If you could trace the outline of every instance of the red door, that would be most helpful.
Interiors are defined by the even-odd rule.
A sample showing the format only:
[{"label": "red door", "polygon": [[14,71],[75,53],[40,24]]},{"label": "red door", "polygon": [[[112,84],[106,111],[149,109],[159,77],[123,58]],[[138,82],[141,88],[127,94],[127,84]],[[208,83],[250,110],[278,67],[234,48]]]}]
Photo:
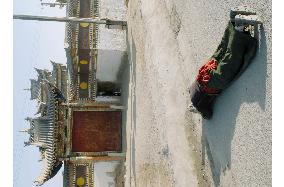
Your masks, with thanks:
[{"label": "red door", "polygon": [[72,152],[95,152],[110,151],[114,151],[121,152],[121,111],[73,111],[73,118],[72,141]]}]

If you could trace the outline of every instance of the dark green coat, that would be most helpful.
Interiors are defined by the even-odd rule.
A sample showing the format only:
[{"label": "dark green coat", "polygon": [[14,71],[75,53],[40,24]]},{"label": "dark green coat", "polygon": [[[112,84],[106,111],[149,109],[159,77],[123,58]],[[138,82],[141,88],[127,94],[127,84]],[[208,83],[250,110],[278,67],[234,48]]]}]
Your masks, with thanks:
[{"label": "dark green coat", "polygon": [[211,88],[214,88],[221,91],[222,90],[229,86],[232,81],[240,76],[242,72],[246,69],[255,55],[257,48],[257,40],[246,33],[236,31],[232,23],[229,22],[226,29],[223,37],[220,44],[212,57],[217,60],[217,68],[210,71],[211,78],[207,86]]}]

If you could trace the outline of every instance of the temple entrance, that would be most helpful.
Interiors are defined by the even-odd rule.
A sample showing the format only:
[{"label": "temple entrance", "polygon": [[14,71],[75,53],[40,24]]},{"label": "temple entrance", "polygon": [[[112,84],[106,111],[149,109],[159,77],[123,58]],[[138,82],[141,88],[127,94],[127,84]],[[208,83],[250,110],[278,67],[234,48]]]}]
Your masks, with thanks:
[{"label": "temple entrance", "polygon": [[97,84],[97,96],[120,96],[121,94],[121,85],[117,83],[108,81],[98,81]]},{"label": "temple entrance", "polygon": [[73,114],[72,142],[72,152],[102,152],[106,151],[121,152],[121,111],[74,111]]}]

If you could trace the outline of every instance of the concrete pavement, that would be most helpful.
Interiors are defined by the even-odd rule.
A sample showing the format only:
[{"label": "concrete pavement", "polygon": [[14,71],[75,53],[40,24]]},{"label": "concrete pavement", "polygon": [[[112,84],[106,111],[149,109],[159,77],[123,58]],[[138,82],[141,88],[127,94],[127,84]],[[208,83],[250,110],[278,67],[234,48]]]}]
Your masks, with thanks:
[{"label": "concrete pavement", "polygon": [[[271,1],[189,1],[181,0],[177,1],[167,0],[130,0],[128,6],[128,32],[130,68],[130,80],[126,126],[127,139],[126,186],[271,186],[271,44]],[[186,108],[189,102],[188,87],[193,81],[199,68],[213,53],[219,43],[228,20],[230,8],[239,5],[248,4],[256,10],[264,22],[264,26],[261,30],[260,48],[256,57],[246,72],[230,87],[219,97],[214,109],[214,117],[210,121],[202,120],[199,114],[190,113]]]}]

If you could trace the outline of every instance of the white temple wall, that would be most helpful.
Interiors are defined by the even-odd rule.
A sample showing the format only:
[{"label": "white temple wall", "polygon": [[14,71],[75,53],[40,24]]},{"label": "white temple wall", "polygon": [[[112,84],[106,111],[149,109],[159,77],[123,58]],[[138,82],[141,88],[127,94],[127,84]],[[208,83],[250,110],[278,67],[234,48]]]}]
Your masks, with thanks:
[{"label": "white temple wall", "polygon": [[123,65],[125,52],[117,50],[98,50],[98,60],[97,65],[96,78],[100,81],[106,81],[115,82],[119,81],[120,73],[121,69]]},{"label": "white temple wall", "polygon": [[[99,26],[98,35],[99,35],[98,42],[98,48],[101,49],[115,50],[126,51],[126,30],[110,29],[105,28],[105,25],[101,25]],[[99,17],[104,18],[108,18],[112,20],[126,20],[126,7],[124,3],[124,0],[105,0],[99,2]]]},{"label": "white temple wall", "polygon": [[96,187],[114,186],[115,186],[115,167],[116,167],[118,163],[117,161],[112,161],[114,162],[104,162],[96,163],[94,166],[94,183]]}]

